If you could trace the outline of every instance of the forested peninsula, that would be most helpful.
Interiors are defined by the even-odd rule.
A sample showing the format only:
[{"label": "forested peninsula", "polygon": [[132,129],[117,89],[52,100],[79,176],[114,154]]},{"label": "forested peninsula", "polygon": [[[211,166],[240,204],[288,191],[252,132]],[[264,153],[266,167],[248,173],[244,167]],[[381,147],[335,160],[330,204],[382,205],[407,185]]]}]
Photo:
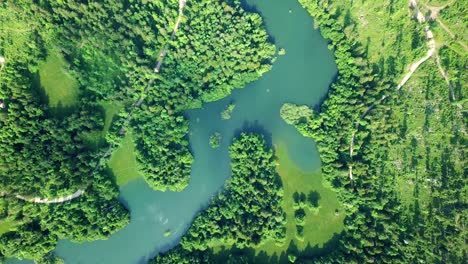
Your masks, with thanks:
[{"label": "forested peninsula", "polygon": [[[286,102],[277,114],[304,136],[316,141],[321,163],[320,173],[329,189],[337,195],[341,209],[334,213],[344,217],[343,230],[316,255],[296,247],[293,241],[304,241],[305,212],[312,214],[328,206],[317,193],[295,193],[294,197],[284,197],[285,183],[279,174],[281,147],[270,144],[268,134],[242,132],[230,139],[216,132],[206,143],[216,147],[224,140],[230,142],[231,176],[206,208],[202,208],[176,247],[152,256],[152,263],[468,263],[467,240],[466,98],[467,62],[466,16],[467,4],[463,1],[443,1],[421,0],[399,1],[297,0],[311,16],[335,56],[338,73],[322,103],[316,107]],[[135,151],[136,165],[145,181],[154,190],[179,192],[187,188],[194,159],[188,138],[189,122],[184,112],[224,98],[233,91],[259,79],[272,68],[279,50],[268,36],[262,17],[240,0],[167,0],[141,1],[7,0],[0,3],[0,262],[9,258],[30,259],[38,263],[64,263],[53,252],[59,240],[84,241],[103,240],[123,229],[131,220],[130,213],[119,199],[119,187],[109,161],[113,153],[129,139]],[[261,250],[266,244],[285,248],[280,255],[269,255]],[[228,123],[235,105],[231,102],[219,116]],[[285,212],[285,199],[294,199],[293,214]],[[293,235],[286,232],[288,224],[297,230]],[[65,80],[57,84],[50,72]]]},{"label": "forested peninsula", "polygon": [[[2,59],[0,101],[1,99],[0,176],[1,207],[0,256],[40,260],[54,249],[58,239],[70,239],[76,242],[103,239],[124,227],[129,221],[129,214],[117,199],[118,188],[106,164],[111,152],[120,144],[126,133],[132,133],[139,167],[149,185],[158,190],[181,190],[187,186],[192,158],[186,137],[189,126],[181,111],[227,96],[233,88],[243,88],[246,83],[257,79],[271,67],[269,61],[274,57],[275,47],[267,42],[267,33],[259,28],[262,22],[259,15],[245,12],[238,1],[221,2],[201,1],[183,2],[183,15],[178,1],[154,1],[143,4],[132,1],[110,1],[83,3],[74,1],[39,1],[22,0],[1,2],[2,23],[1,48]],[[54,56],[63,57],[69,65],[67,73],[77,80],[79,103],[52,105],[40,72],[43,61]],[[50,200],[71,194],[82,189],[84,194],[69,202],[53,204],[32,203],[28,197]],[[111,120],[105,120],[108,109],[102,108],[107,102],[122,106]],[[184,25],[177,31],[177,39],[170,38],[179,14]],[[163,53],[166,57],[163,66],[158,73],[153,70],[158,59]],[[137,105],[140,97],[145,99],[143,104]],[[210,60],[216,54],[218,60]]]}]

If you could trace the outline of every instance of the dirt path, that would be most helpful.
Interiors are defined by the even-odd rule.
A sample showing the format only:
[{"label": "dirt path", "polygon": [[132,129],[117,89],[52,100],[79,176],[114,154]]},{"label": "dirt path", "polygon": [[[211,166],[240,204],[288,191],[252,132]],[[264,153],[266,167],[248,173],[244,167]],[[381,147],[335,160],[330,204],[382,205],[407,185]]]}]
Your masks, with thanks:
[{"label": "dirt path", "polygon": [[5,59],[3,56],[0,56],[0,71],[1,73],[5,65],[6,60]]},{"label": "dirt path", "polygon": [[448,77],[447,71],[444,70],[441,64],[439,55],[436,52],[436,56],[435,58],[437,66],[439,70],[439,71],[444,78],[449,88],[450,94],[452,101],[455,101],[455,96],[453,86],[452,86],[450,81]]},{"label": "dirt path", "polygon": [[[29,202],[46,204],[61,203],[75,199],[83,195],[85,191],[81,189],[70,195],[62,197],[51,199],[36,197],[29,198],[21,195],[14,195],[13,197]],[[150,88],[156,79],[157,78],[153,78],[149,80],[149,81],[143,93],[134,105],[134,107],[129,114],[124,122],[122,127],[119,132],[121,134],[125,134],[125,128],[131,120],[135,109],[140,107],[144,100]],[[187,0],[179,0],[179,11],[178,16],[176,21],[171,35],[170,40],[174,39],[181,23],[183,15],[183,11],[186,4]],[[167,53],[168,44],[166,44],[160,54],[154,71],[158,74],[163,62],[165,57]],[[102,156],[101,159],[105,159],[111,155],[115,147],[116,146],[111,145]],[[3,68],[4,64],[4,58],[0,57],[0,73]],[[100,168],[100,165],[97,165],[91,173],[91,177],[96,170]],[[0,192],[0,197],[9,195],[5,192]],[[3,58],[3,62],[1,59]]]},{"label": "dirt path", "polygon": [[84,194],[84,190],[79,190],[74,193],[70,195],[53,199],[46,199],[37,197],[29,198],[19,195],[15,195],[16,198],[29,202],[46,204],[59,203],[61,203],[72,200],[79,197]]},{"label": "dirt path", "polygon": [[468,49],[467,45],[462,41],[457,39],[456,35],[452,33],[452,31],[440,20],[438,16],[441,10],[453,4],[455,2],[451,2],[439,7],[424,5],[424,7],[430,10],[430,16],[425,19],[427,20],[429,19],[437,21],[439,25],[443,28],[452,39],[458,43],[467,51]]}]

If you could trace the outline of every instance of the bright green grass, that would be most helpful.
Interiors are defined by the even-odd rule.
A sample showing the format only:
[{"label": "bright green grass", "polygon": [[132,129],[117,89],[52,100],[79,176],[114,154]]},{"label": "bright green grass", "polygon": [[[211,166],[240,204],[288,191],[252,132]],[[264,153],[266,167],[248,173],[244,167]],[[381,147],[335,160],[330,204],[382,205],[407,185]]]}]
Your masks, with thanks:
[{"label": "bright green grass", "polygon": [[134,146],[132,136],[129,132],[124,139],[121,145],[118,149],[114,151],[109,162],[109,166],[112,170],[115,176],[118,185],[124,185],[129,182],[141,176],[137,169],[137,163],[134,150]]},{"label": "bright green grass", "polygon": [[[141,176],[137,169],[137,165],[133,141],[131,133],[127,133],[126,137],[123,140],[121,145],[114,152],[109,160],[108,164],[114,175],[116,179],[117,185],[123,185]],[[122,105],[106,102],[101,103],[101,105],[105,110],[105,122],[103,131],[100,133],[99,137],[103,139],[104,135],[109,130],[112,120],[122,107]]]},{"label": "bright green grass", "polygon": [[[349,18],[354,22],[355,28],[346,28],[345,33],[358,39],[368,51],[368,58],[371,63],[378,63],[382,57],[388,60],[388,55],[399,56],[409,56],[406,60],[411,60],[413,56],[406,51],[412,50],[411,43],[413,34],[411,24],[415,24],[410,15],[407,1],[382,0],[376,1],[356,1],[342,0],[336,0],[331,4],[334,6],[344,7],[348,10],[341,10],[344,14],[349,14]],[[421,52],[425,53],[425,44],[420,45]],[[423,35],[423,30],[417,34]]]},{"label": "bright green grass", "polygon": [[[136,170],[137,166],[132,136],[130,132],[123,140],[122,144],[114,152],[109,160],[108,164],[114,175],[118,185],[124,185],[130,181],[140,177],[140,173]],[[122,105],[111,102],[101,102],[100,104],[103,108],[105,112],[105,123],[102,131],[98,131],[84,135],[87,144],[95,148],[106,147],[105,136],[109,129],[113,119],[118,112],[122,109]]]},{"label": "bright green grass", "polygon": [[[284,197],[283,210],[287,213],[286,234],[286,240],[280,245],[276,244],[273,240],[267,241],[254,249],[256,257],[261,255],[262,262],[270,257],[278,257],[290,251],[299,251],[301,255],[310,255],[321,254],[325,244],[335,238],[335,236],[340,234],[343,229],[344,210],[339,203],[336,193],[329,188],[323,180],[319,172],[303,172],[289,159],[286,147],[282,144],[276,144],[275,148],[276,156],[278,160],[277,170],[282,180],[284,191]],[[296,236],[296,224],[294,216],[293,199],[294,192],[302,192],[307,194],[312,191],[320,193],[319,210],[314,212],[307,207],[303,207],[306,212],[306,219],[304,227],[304,240],[299,240]],[[215,253],[225,254],[224,250],[230,249],[233,245],[218,244],[211,246]]]},{"label": "bright green grass", "polygon": [[105,113],[104,120],[104,126],[102,131],[96,131],[83,135],[84,139],[88,145],[95,149],[102,147],[106,144],[105,140],[105,136],[109,129],[113,119],[116,114],[122,109],[122,105],[117,103],[111,102],[100,102],[99,105],[103,108]]},{"label": "bright green grass", "polygon": [[[322,248],[335,234],[339,234],[343,228],[344,211],[341,207],[336,194],[331,189],[326,186],[319,172],[303,172],[292,162],[288,156],[286,147],[282,144],[277,144],[275,149],[278,162],[277,170],[283,182],[284,194],[284,200],[283,209],[287,215],[287,234],[285,243],[280,247],[273,241],[269,241],[255,249],[257,255],[264,250],[269,256],[276,255],[286,252],[291,243],[294,243],[298,250],[301,251],[308,247],[315,247]],[[306,221],[304,227],[304,242],[296,238],[296,225],[294,217],[293,196],[293,192],[302,192],[307,194],[312,191],[320,193],[319,208],[318,212],[314,212],[307,207],[303,208],[306,212]],[[336,209],[339,214],[334,214]]]},{"label": "bright green grass", "polygon": [[10,232],[8,231],[13,231],[16,227],[17,223],[13,221],[5,220],[7,221],[0,221],[0,236],[5,233]]},{"label": "bright green grass", "polygon": [[41,63],[39,67],[39,74],[41,86],[43,88],[48,99],[49,106],[53,108],[58,107],[56,106],[70,107],[76,104],[78,100],[78,94],[77,83],[75,79],[67,73],[65,69],[67,65],[62,56],[57,52],[51,49],[50,53],[45,62]]}]

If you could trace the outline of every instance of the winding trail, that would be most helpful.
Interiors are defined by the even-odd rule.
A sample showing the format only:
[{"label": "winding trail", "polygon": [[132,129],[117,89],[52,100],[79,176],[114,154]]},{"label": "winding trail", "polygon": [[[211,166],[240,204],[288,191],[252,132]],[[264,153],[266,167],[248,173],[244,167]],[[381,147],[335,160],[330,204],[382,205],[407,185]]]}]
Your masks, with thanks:
[{"label": "winding trail", "polygon": [[452,2],[446,4],[442,6],[437,7],[424,4],[423,3],[424,7],[430,10],[430,15],[425,19],[427,20],[431,19],[437,21],[438,23],[451,38],[462,46],[465,50],[465,52],[468,48],[466,44],[462,41],[457,38],[455,34],[453,34],[451,30],[440,20],[438,16],[440,12],[440,11],[453,4],[456,1],[452,1]]},{"label": "winding trail", "polygon": [[[46,204],[61,203],[73,200],[83,195],[85,191],[81,189],[70,195],[62,197],[58,197],[53,199],[42,198],[38,197],[27,197],[20,195],[12,195],[12,197],[29,202],[36,203]],[[143,93],[136,102],[124,122],[121,129],[119,130],[119,134],[124,135],[125,133],[125,129],[131,120],[136,109],[140,107],[144,100],[150,88],[155,81],[157,77],[154,77],[149,80],[145,89]],[[183,11],[186,4],[187,0],[179,0],[179,9],[178,16],[176,21],[171,35],[170,40],[174,39],[181,23],[183,15]],[[160,69],[162,66],[164,59],[167,54],[168,44],[165,44],[164,48],[159,55],[154,71],[155,73],[159,73]],[[111,155],[115,147],[114,145],[110,145],[106,152],[102,155],[100,159],[105,159]],[[91,173],[91,176],[101,167],[100,162],[93,170]],[[8,196],[8,192],[0,191],[0,197]],[[1,66],[0,71],[3,70],[4,64],[4,60],[0,62]]]}]

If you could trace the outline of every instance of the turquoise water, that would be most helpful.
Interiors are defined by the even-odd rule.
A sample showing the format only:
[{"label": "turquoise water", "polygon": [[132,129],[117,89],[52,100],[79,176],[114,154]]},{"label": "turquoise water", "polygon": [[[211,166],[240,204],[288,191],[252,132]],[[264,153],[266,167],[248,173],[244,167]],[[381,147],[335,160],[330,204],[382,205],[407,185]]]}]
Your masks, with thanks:
[{"label": "turquoise water", "polygon": [[[197,212],[207,206],[212,196],[221,190],[230,173],[228,149],[234,135],[244,131],[259,131],[265,134],[270,143],[280,142],[287,144],[290,156],[299,167],[306,171],[317,170],[320,166],[319,158],[313,141],[303,137],[291,126],[287,125],[279,116],[280,107],[286,102],[316,106],[324,97],[336,71],[332,53],[327,48],[327,43],[313,27],[312,19],[299,5],[295,0],[249,0],[248,5],[254,5],[264,18],[267,29],[278,48],[284,48],[287,55],[279,56],[271,71],[259,80],[242,89],[234,91],[232,95],[220,101],[204,105],[203,109],[192,110],[185,113],[190,121],[190,141],[195,160],[193,165],[190,185],[181,193],[153,191],[141,178],[121,187],[121,199],[131,211],[131,223],[121,231],[113,235],[107,240],[79,244],[61,240],[55,252],[68,263],[75,264],[81,263],[86,264],[103,263],[122,264],[145,263],[158,252],[165,251],[176,245],[188,228]],[[212,149],[209,144],[209,136],[217,130],[224,136],[220,148]],[[235,103],[236,107],[230,120],[221,120],[220,112],[231,102]],[[163,237],[166,230],[171,230],[170,237]]]}]

